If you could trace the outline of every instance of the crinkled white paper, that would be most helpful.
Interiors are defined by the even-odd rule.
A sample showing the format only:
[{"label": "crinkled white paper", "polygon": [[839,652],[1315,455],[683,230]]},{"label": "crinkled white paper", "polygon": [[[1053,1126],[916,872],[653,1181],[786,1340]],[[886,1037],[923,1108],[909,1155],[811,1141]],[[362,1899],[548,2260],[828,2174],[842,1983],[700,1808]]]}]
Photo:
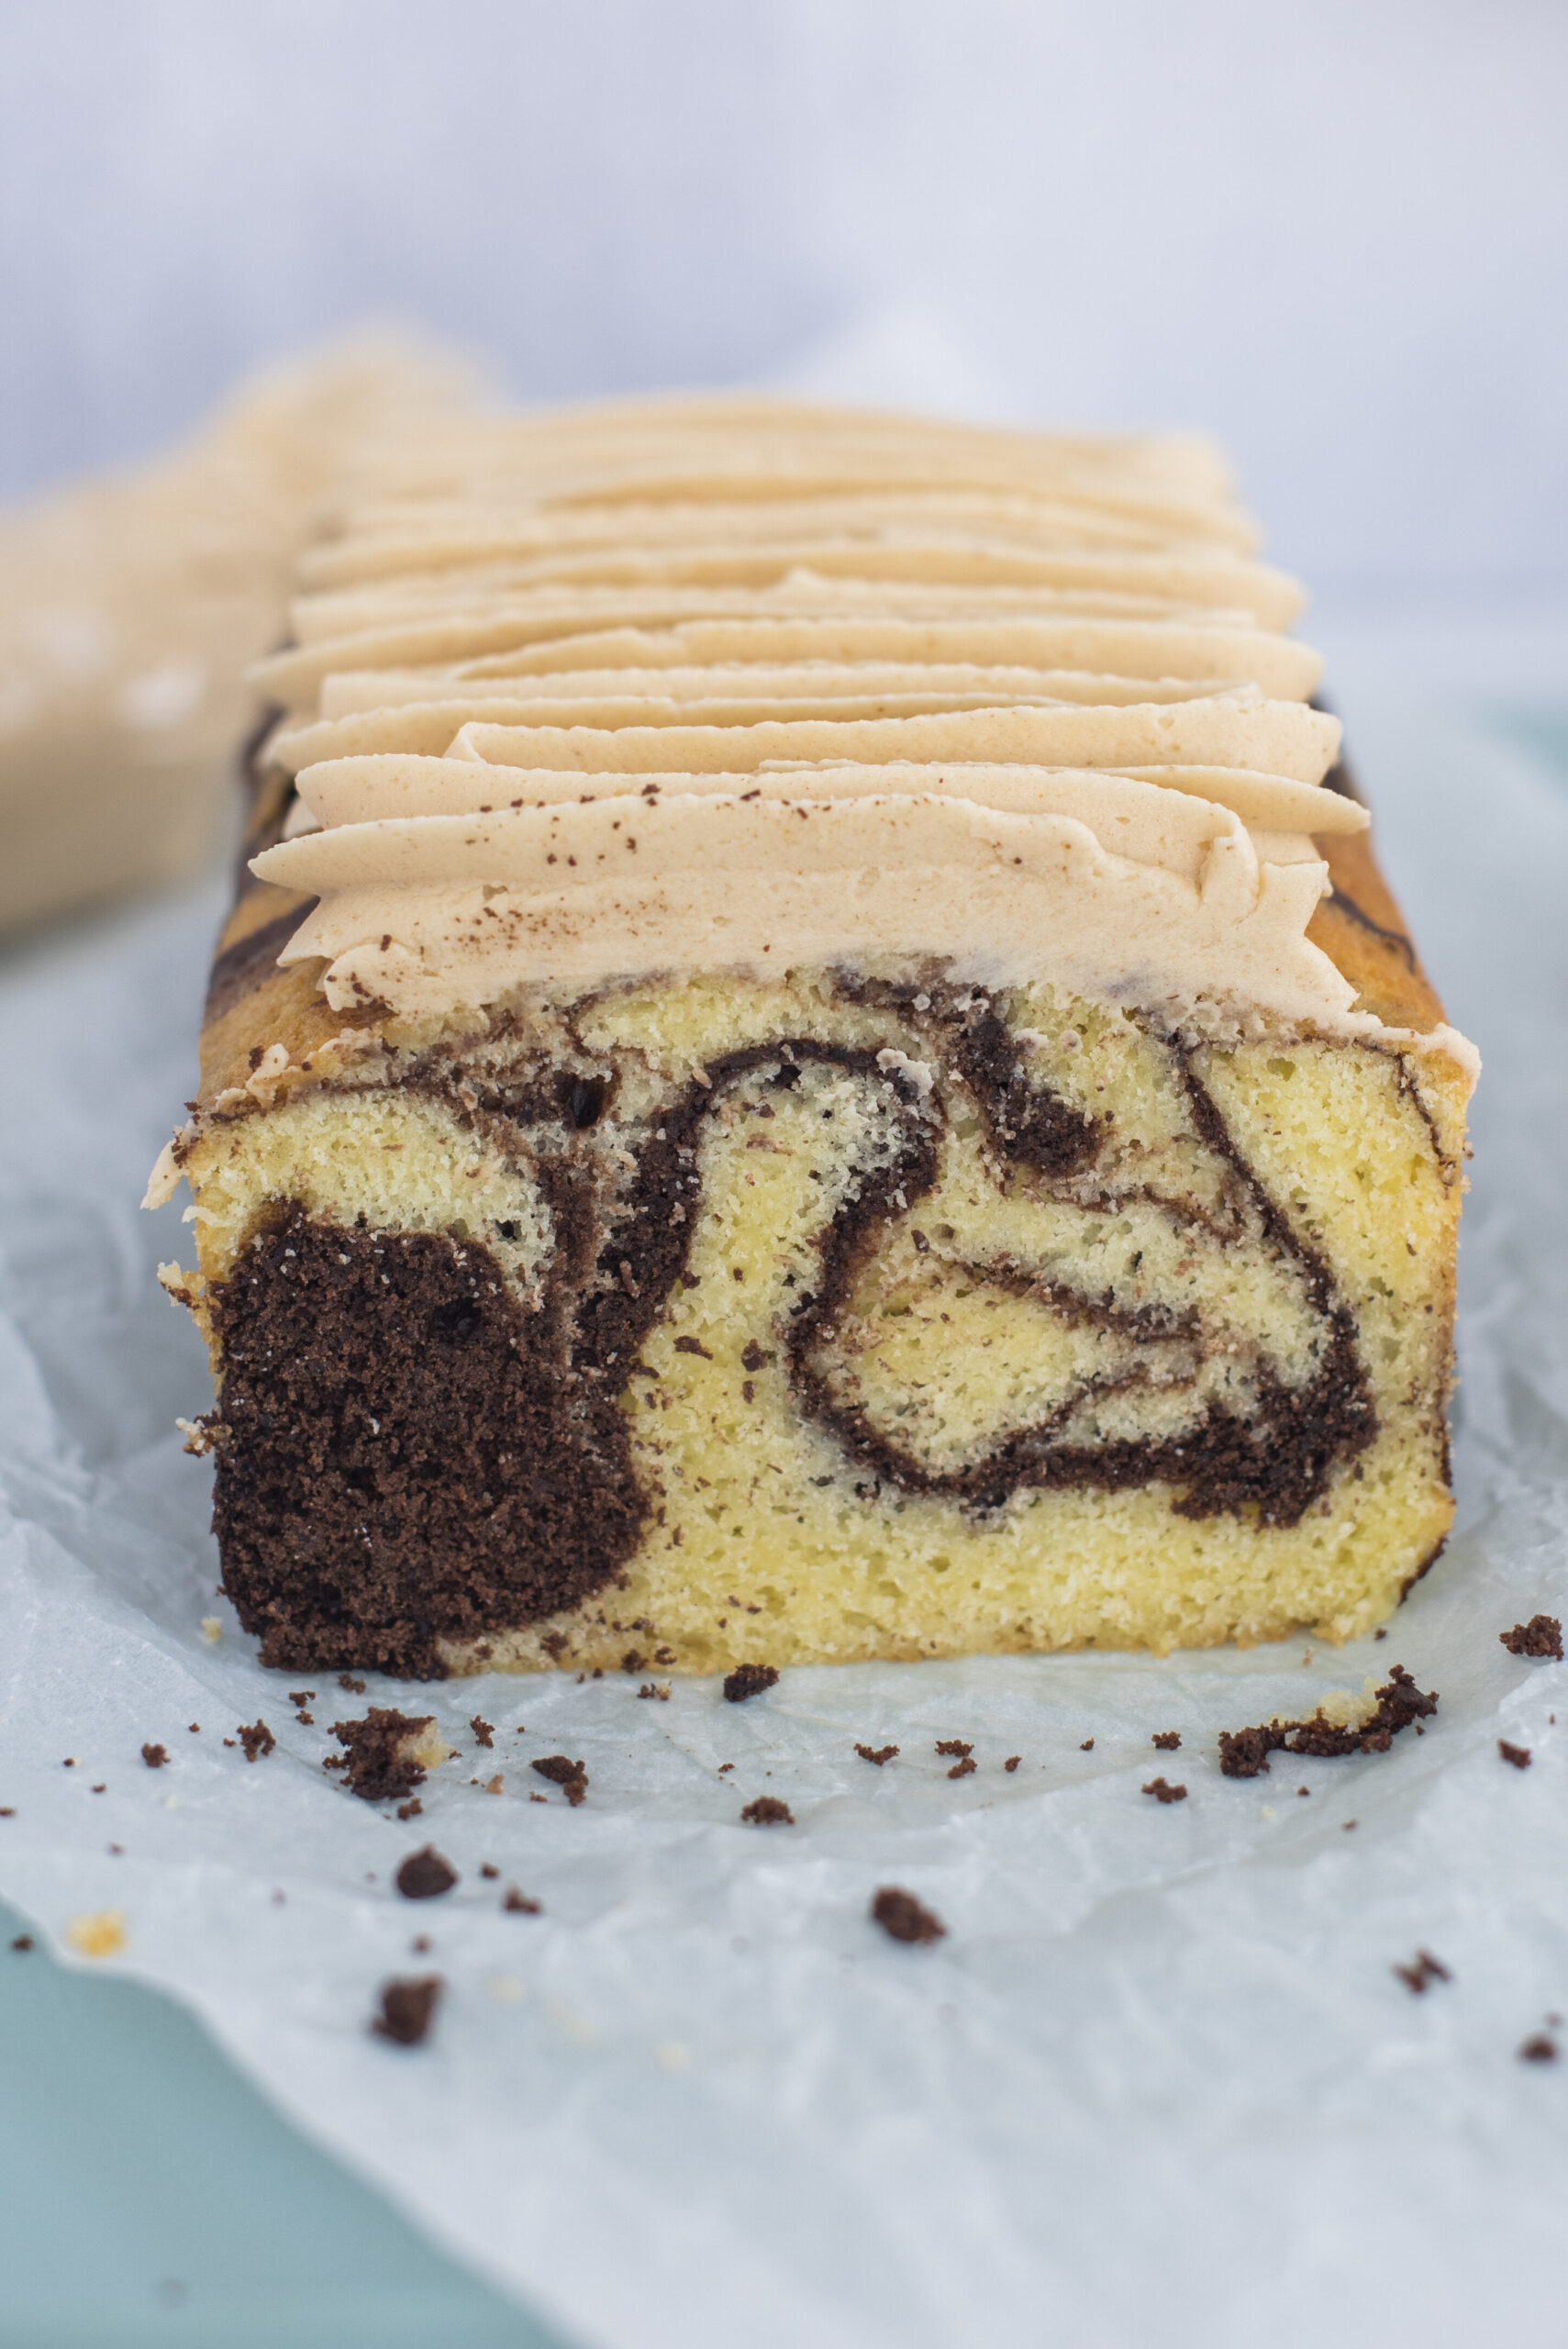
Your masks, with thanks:
[{"label": "crinkled white paper", "polygon": [[[141,1180],[193,1083],[195,1019],[217,896],[121,917],[17,954],[0,974],[4,1119],[0,1595],[0,1887],[59,1947],[73,1917],[122,1912],[121,1968],[184,1999],[275,2103],[456,2252],[588,2342],[675,2349],[924,2349],[1318,2342],[1330,2332],[1429,2343],[1562,2340],[1560,2250],[1568,2174],[1568,2064],[1521,2063],[1518,2044],[1568,2004],[1568,1667],[1515,1660],[1496,1633],[1539,1609],[1568,1616],[1568,1080],[1563,1064],[1568,796],[1525,751],[1443,709],[1363,694],[1351,711],[1385,846],[1453,1014],[1486,1053],[1464,1246],[1460,1531],[1382,1642],[1351,1649],[791,1671],[770,1695],[733,1707],[706,1681],[639,1701],[635,1680],[490,1679],[418,1690],[373,1678],[362,1700],[317,1677],[308,1728],[215,1594],[206,1465],[184,1456],[172,1420],[208,1401],[201,1346],[153,1284],[154,1261],[182,1253],[176,1208],[139,1216]],[[1251,1784],[1219,1776],[1214,1738],[1398,1663],[1442,1693],[1437,1719],[1379,1758],[1275,1763]],[[332,1720],[413,1695],[458,1749],[404,1826],[322,1772]],[[431,1967],[449,1986],[432,2038],[406,2053],[366,2035],[378,1984]],[[867,1921],[872,1892],[906,1886],[949,1925],[936,1947],[897,1947]],[[456,1892],[416,1907],[391,1888],[398,1860],[429,1839],[462,1872]],[[573,1809],[526,1765],[562,1751],[586,1763],[589,1798]],[[1417,1998],[1391,1971],[1424,1947],[1452,1973]],[[762,1793],[788,1800],[794,1828],[742,1826],[740,1806]],[[278,1750],[252,1765],[223,1740],[261,1717]],[[952,1781],[937,1739],[973,1741],[976,1773]],[[1139,1791],[1158,1772],[1190,1790],[1166,1808]],[[544,1903],[538,1917],[501,1910],[508,1882]],[[856,1758],[856,1741],[902,1749],[884,1770]],[[1524,1773],[1498,1759],[1499,1736],[1532,1749]]]}]

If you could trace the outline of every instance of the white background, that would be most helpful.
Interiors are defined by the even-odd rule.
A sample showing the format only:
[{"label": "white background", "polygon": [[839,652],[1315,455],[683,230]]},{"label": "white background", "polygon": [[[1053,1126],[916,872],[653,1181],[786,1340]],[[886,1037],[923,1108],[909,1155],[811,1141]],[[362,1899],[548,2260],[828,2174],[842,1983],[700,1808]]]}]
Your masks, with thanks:
[{"label": "white background", "polygon": [[1330,592],[1531,601],[1568,587],[1563,430],[1568,351],[1568,10],[1556,0],[9,0],[0,33],[0,495],[147,449],[181,429],[243,368],[370,316],[397,315],[473,343],[526,395],[767,375],[1015,417],[1207,424],[1229,441],[1277,555]]}]

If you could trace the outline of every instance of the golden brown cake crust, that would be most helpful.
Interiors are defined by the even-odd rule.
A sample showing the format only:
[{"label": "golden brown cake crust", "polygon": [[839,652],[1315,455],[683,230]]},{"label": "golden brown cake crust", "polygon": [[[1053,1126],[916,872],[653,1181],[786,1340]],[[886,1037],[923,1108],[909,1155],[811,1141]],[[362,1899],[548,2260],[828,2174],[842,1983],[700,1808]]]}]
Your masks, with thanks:
[{"label": "golden brown cake crust", "polygon": [[1376,860],[1369,833],[1318,841],[1328,865],[1335,894],[1316,910],[1306,933],[1358,990],[1357,1010],[1371,1011],[1387,1026],[1427,1032],[1443,1022],[1444,1009],[1424,970],[1398,906]]}]

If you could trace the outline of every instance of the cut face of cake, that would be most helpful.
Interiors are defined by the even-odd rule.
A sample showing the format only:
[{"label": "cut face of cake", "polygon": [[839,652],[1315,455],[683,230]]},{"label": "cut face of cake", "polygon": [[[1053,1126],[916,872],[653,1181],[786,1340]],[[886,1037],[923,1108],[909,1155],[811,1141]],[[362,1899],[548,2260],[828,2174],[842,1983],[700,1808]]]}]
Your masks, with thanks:
[{"label": "cut face of cake", "polygon": [[225,1586],[272,1664],[439,1673],[546,1666],[708,1671],[762,1664],[1356,1635],[1389,1611],[1445,1537],[1453,1267],[1472,1049],[1446,1025],[1378,874],[1307,649],[1278,632],[1299,599],[1264,566],[1210,453],[1185,442],[1070,442],[742,401],[617,408],[407,438],[307,557],[292,647],[264,666],[279,711],[250,760],[252,866],[212,974],[199,1108],[161,1161],[150,1198],[191,1183],[199,1264],[165,1278],[204,1323],[219,1392],[208,1421]]}]

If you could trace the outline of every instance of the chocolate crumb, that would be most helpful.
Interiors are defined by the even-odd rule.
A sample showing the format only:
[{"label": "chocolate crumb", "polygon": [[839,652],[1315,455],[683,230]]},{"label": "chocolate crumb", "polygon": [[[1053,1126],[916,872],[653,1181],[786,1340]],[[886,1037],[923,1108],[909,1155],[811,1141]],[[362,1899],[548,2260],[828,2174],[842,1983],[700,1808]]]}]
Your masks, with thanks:
[{"label": "chocolate crumb", "polygon": [[676,1337],[673,1349],[678,1353],[698,1356],[711,1361],[713,1357],[710,1352],[694,1336],[688,1334]]},{"label": "chocolate crumb", "polygon": [[1342,1822],[1342,1831],[1351,1831],[1356,1829],[1359,1823],[1356,1820],[1350,1820]]},{"label": "chocolate crumb", "polygon": [[471,1718],[470,1726],[479,1745],[484,1748],[491,1748],[494,1743],[494,1726],[476,1715]]},{"label": "chocolate crumb", "polygon": [[1306,1798],[1310,1796],[1310,1790],[1307,1786],[1302,1786],[1297,1788],[1297,1793],[1298,1797]]},{"label": "chocolate crumb", "polygon": [[669,1684],[643,1683],[637,1692],[639,1699],[652,1699],[660,1701],[669,1701],[671,1694]]},{"label": "chocolate crumb", "polygon": [[539,1914],[542,1912],[542,1903],[526,1896],[515,1886],[508,1886],[502,1898],[501,1906],[504,1912],[514,1913]]},{"label": "chocolate crumb", "polygon": [[269,1754],[275,1749],[276,1740],[263,1720],[259,1719],[253,1725],[239,1725],[238,1733],[247,1762],[251,1763]]},{"label": "chocolate crumb", "polygon": [[947,1927],[910,1893],[897,1887],[884,1887],[875,1891],[870,1905],[870,1917],[894,1940],[909,1944],[928,1944],[946,1936]]},{"label": "chocolate crumb", "polygon": [[406,1822],[415,1817],[422,1815],[422,1800],[415,1795],[396,1807],[396,1817],[401,1821]]},{"label": "chocolate crumb", "polygon": [[724,1678],[722,1693],[725,1700],[731,1703],[744,1702],[776,1685],[779,1678],[778,1669],[770,1665],[746,1663],[738,1666]]},{"label": "chocolate crumb", "polygon": [[579,1806],[585,1798],[588,1782],[584,1764],[563,1755],[535,1758],[530,1765],[536,1774],[561,1787],[571,1807]]},{"label": "chocolate crumb", "polygon": [[433,1945],[429,1935],[421,1933],[414,1937],[410,1944],[411,1954],[422,1955],[428,1954]]},{"label": "chocolate crumb", "polygon": [[372,2032],[402,2046],[417,2046],[427,2037],[444,1986],[440,1976],[395,1977],[383,1986],[380,1995],[380,2011],[371,2024]]},{"label": "chocolate crumb", "polygon": [[1504,1740],[1498,1740],[1499,1755],[1515,1768],[1522,1771],[1531,1765],[1532,1755],[1529,1748],[1512,1743]]},{"label": "chocolate crumb", "polygon": [[188,1725],[188,1730],[190,1733],[200,1733],[200,1724],[194,1721]]},{"label": "chocolate crumb", "polygon": [[168,1763],[169,1757],[165,1746],[161,1743],[143,1742],[140,1749],[141,1757],[148,1767],[154,1769],[161,1768]]},{"label": "chocolate crumb", "polygon": [[1387,1636],[1386,1627],[1380,1626],[1375,1630],[1373,1636],[1374,1642],[1380,1642],[1385,1640]]},{"label": "chocolate crumb", "polygon": [[450,1891],[459,1882],[458,1873],[445,1858],[431,1846],[428,1845],[405,1858],[396,1871],[395,1881],[398,1892],[408,1899],[423,1899],[441,1896]]},{"label": "chocolate crumb", "polygon": [[1146,1795],[1151,1796],[1162,1805],[1169,1805],[1187,1798],[1187,1789],[1184,1785],[1170,1785],[1162,1776],[1144,1785],[1140,1790]]},{"label": "chocolate crumb", "polygon": [[794,1824],[794,1816],[788,1805],[776,1798],[763,1796],[744,1806],[740,1814],[741,1821],[754,1825]]},{"label": "chocolate crumb", "polygon": [[0,1806],[0,1817],[11,1818],[16,1816],[16,1808],[12,1806]]},{"label": "chocolate crumb", "polygon": [[1562,1635],[1562,1624],[1559,1619],[1538,1613],[1526,1623],[1515,1625],[1511,1631],[1498,1635],[1500,1642],[1515,1656],[1562,1661],[1564,1655]]},{"label": "chocolate crumb", "polygon": [[295,1706],[301,1708],[307,1706],[315,1698],[317,1692],[309,1687],[288,1691],[289,1701]]},{"label": "chocolate crumb", "polygon": [[406,1742],[433,1728],[433,1716],[409,1717],[392,1708],[372,1708],[363,1720],[340,1721],[331,1725],[331,1733],[347,1750],[346,1757],[328,1756],[323,1767],[346,1769],[348,1789],[367,1801],[397,1800],[409,1796],[426,1780],[426,1769],[405,1752]]},{"label": "chocolate crumb", "polygon": [[1179,1750],[1182,1742],[1179,1732],[1172,1731],[1164,1732],[1153,1733],[1151,1742],[1155,1748],[1166,1751]]},{"label": "chocolate crumb", "polygon": [[500,1873],[499,1868],[492,1863],[486,1862],[481,1864],[479,1872],[482,1878],[487,1880],[498,1880]]},{"label": "chocolate crumb", "polygon": [[645,1667],[647,1660],[641,1652],[634,1647],[628,1650],[621,1659],[620,1667],[621,1671],[629,1675],[634,1675]]},{"label": "chocolate crumb", "polygon": [[718,1766],[717,1775],[724,1775],[733,1771],[735,1765],[731,1762],[728,1762]]},{"label": "chocolate crumb", "polygon": [[935,1742],[934,1750],[939,1755],[956,1756],[966,1760],[973,1753],[973,1743],[959,1739],[947,1739]]},{"label": "chocolate crumb", "polygon": [[1016,1772],[1019,1765],[1021,1759],[1020,1755],[1016,1754],[1006,1759],[1003,1765],[1006,1772],[1010,1773]]},{"label": "chocolate crumb", "polygon": [[1518,2051],[1519,2060],[1534,2063],[1556,2062],[1559,2055],[1559,2050],[1553,2039],[1544,2032],[1531,2035],[1523,2042]]},{"label": "chocolate crumb", "polygon": [[896,1744],[890,1744],[878,1748],[857,1742],[853,1748],[858,1755],[868,1763],[882,1768],[889,1760],[897,1756],[900,1751]]},{"label": "chocolate crumb", "polygon": [[1421,1949],[1410,1965],[1395,1965],[1392,1970],[1414,1995],[1424,1995],[1431,1980],[1450,1982],[1452,1978],[1450,1969],[1427,1951]]},{"label": "chocolate crumb", "polygon": [[946,1776],[951,1779],[959,1779],[975,1773],[978,1766],[972,1757],[966,1755],[949,1769]]},{"label": "chocolate crumb", "polygon": [[356,1694],[364,1694],[366,1684],[362,1678],[356,1677],[347,1673],[338,1675],[338,1685],[347,1691]]},{"label": "chocolate crumb", "polygon": [[1079,1750],[1084,1752],[1094,1751],[1095,1739],[1092,1737],[1082,1742]]},{"label": "chocolate crumb", "polygon": [[772,1357],[763,1351],[755,1339],[749,1341],[742,1352],[741,1358],[742,1365],[747,1372],[754,1375],[769,1363]]},{"label": "chocolate crumb", "polygon": [[34,1946],[33,1938],[25,1932],[13,1938],[10,1944],[12,1950],[18,1953],[26,1953],[31,1951]]},{"label": "chocolate crumb", "polygon": [[225,1748],[235,1749],[238,1742],[232,1738],[226,1737],[221,1741]]},{"label": "chocolate crumb", "polygon": [[1218,1742],[1221,1773],[1230,1777],[1250,1778],[1269,1771],[1268,1754],[1282,1750],[1293,1754],[1328,1757],[1387,1751],[1397,1732],[1438,1709],[1438,1694],[1420,1691],[1408,1672],[1397,1664],[1391,1668],[1389,1681],[1376,1691],[1375,1710],[1362,1723],[1344,1727],[1329,1722],[1320,1709],[1309,1719],[1283,1722],[1275,1721],[1233,1732],[1220,1732]]}]

